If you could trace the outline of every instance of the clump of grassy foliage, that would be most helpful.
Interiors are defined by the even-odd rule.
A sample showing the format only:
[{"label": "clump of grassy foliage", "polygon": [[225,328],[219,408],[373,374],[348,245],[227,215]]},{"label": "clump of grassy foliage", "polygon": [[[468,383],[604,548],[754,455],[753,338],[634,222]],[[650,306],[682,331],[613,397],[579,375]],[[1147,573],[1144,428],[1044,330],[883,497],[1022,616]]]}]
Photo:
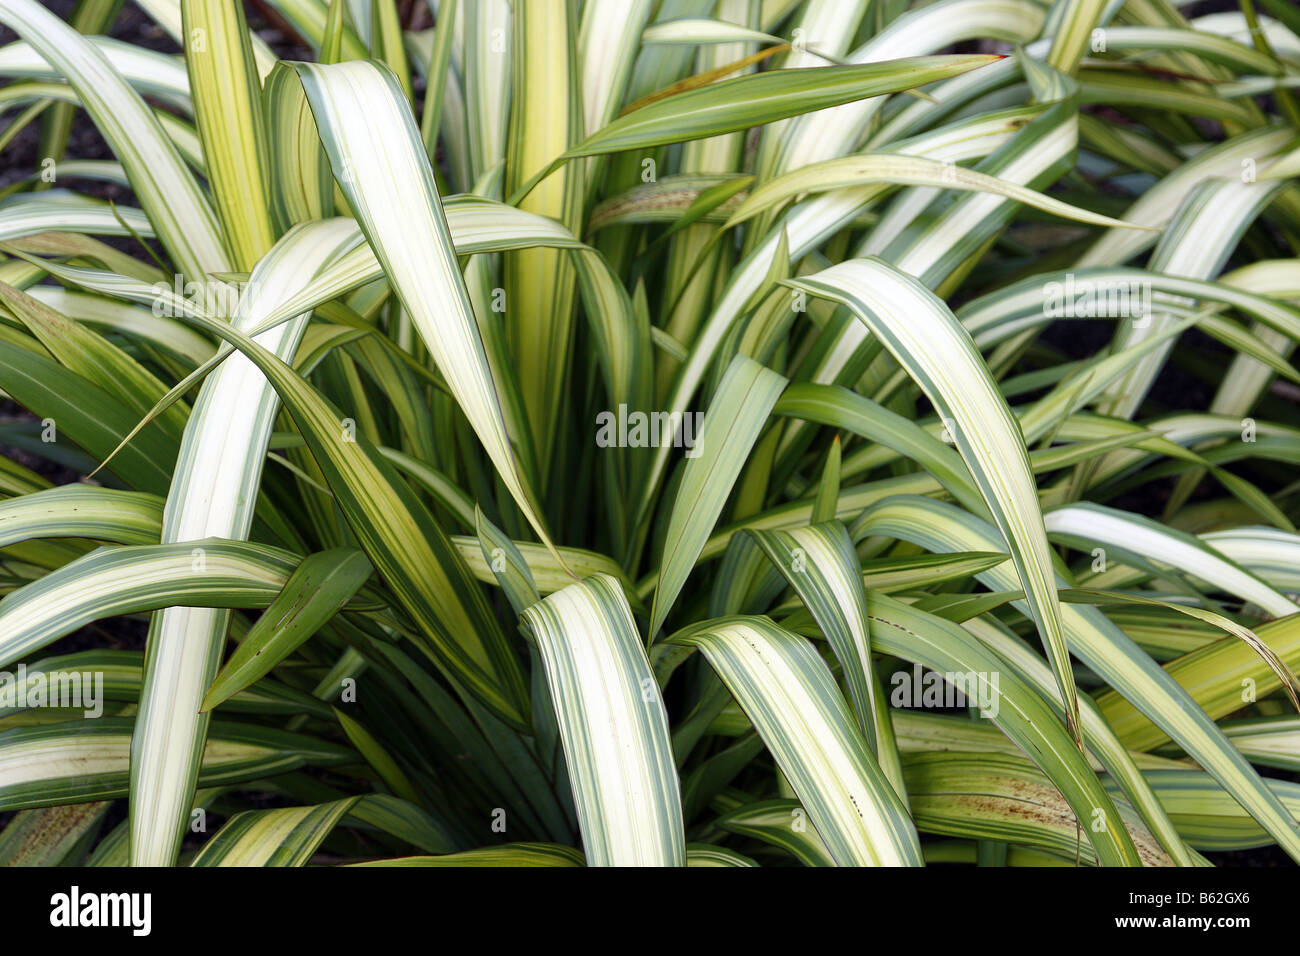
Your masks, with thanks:
[{"label": "clump of grassy foliage", "polygon": [[[160,53],[107,39],[121,4],[80,0],[67,22],[32,0],[0,0],[0,21],[20,38],[0,51],[6,146],[29,124],[40,128],[40,160],[0,201],[0,391],[32,415],[0,437],[0,800],[0,862],[294,866],[314,862],[539,865],[1203,865],[1209,852],[1273,845],[1300,861],[1297,706],[1300,422],[1296,421],[1300,219],[1300,16],[1283,0],[1188,18],[1171,0],[438,0],[267,0],[314,54],[310,62],[280,60],[230,0],[139,0],[180,52]],[[148,622],[145,650],[61,648],[60,639],[109,618]],[[95,124],[113,158],[65,156],[70,128]],[[93,198],[104,182],[127,188],[129,203]],[[34,459],[80,478],[54,486]]]}]

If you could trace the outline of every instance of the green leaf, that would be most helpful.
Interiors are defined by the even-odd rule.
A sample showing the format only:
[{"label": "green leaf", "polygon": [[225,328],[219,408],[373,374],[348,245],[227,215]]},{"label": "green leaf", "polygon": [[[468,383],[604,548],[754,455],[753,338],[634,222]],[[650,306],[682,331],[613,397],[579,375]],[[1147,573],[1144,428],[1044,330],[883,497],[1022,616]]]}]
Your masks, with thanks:
[{"label": "green leaf", "polygon": [[237,347],[269,380],[298,426],[361,547],[407,613],[416,621],[439,657],[498,716],[521,729],[528,725],[525,718],[527,693],[517,656],[508,645],[463,559],[406,482],[360,432],[352,433],[339,413],[289,367],[240,331],[219,321],[193,315],[187,320]]},{"label": "green leaf", "polygon": [[[1049,781],[1022,757],[1006,754],[969,754],[954,752],[909,755],[904,767],[913,801],[918,828],[925,832],[1038,846],[1072,857],[1080,850],[1079,830],[1096,822],[1079,820]],[[1126,805],[1121,805],[1121,813],[1107,819],[1104,825],[1125,830],[1145,866],[1171,866],[1170,859]],[[1085,863],[1095,864],[1097,859],[1091,846],[1083,846],[1080,853]]]},{"label": "green leaf", "polygon": [[360,723],[335,706],[334,713],[349,741],[395,795],[412,803],[420,803],[420,798],[409,778],[378,740]]},{"label": "green leaf", "polygon": [[263,120],[261,83],[242,5],[213,0],[181,0],[182,29],[189,42],[185,48],[196,125],[203,146],[206,171],[233,264],[240,269],[251,269],[274,242],[267,177],[269,152]]},{"label": "green leaf", "polygon": [[651,619],[650,634],[653,640],[685,583],[772,408],[787,382],[783,377],[739,354],[732,362],[718,388],[692,448],[687,451],[687,462],[669,522]]},{"label": "green leaf", "polygon": [[[143,687],[132,756],[132,864],[170,865],[176,858],[184,834],[208,718],[199,706],[218,669],[229,617],[221,611],[171,604],[151,619]],[[232,355],[205,380],[186,427],[168,495],[161,538],[166,544],[210,537],[242,539],[250,535],[264,462],[278,406],[277,396],[258,369],[242,355]],[[335,220],[298,225],[256,265],[232,319],[208,318],[218,328],[231,331],[255,326],[266,310],[280,304],[291,289],[317,270],[350,241],[349,224]],[[263,333],[261,344],[279,356],[289,358],[298,349],[309,315],[303,314],[281,327]]]},{"label": "green leaf", "polygon": [[356,866],[403,867],[572,867],[585,865],[581,853],[570,847],[551,844],[503,844],[439,856],[418,856],[372,861],[350,865]]},{"label": "green leaf", "polygon": [[267,674],[303,642],[311,637],[349,600],[371,575],[373,568],[362,552],[353,549],[341,548],[309,555],[294,571],[281,592],[248,632],[208,689],[200,706],[200,711],[208,711]]}]

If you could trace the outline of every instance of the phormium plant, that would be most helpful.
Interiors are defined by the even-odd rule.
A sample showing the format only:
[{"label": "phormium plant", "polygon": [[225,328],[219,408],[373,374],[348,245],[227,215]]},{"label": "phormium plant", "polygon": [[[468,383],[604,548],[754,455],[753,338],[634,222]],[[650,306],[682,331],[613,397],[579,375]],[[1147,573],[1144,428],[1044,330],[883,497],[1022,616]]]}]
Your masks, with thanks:
[{"label": "phormium plant", "polygon": [[[0,387],[12,404],[0,438],[0,800],[0,862],[35,864],[782,865],[1205,865],[1216,852],[1274,845],[1300,861],[1300,724],[1293,667],[1300,659],[1300,427],[1292,352],[1300,336],[1300,14],[1288,0],[1247,0],[1203,14],[1174,0],[272,0],[135,0],[171,41],[160,51],[106,37],[135,7],[82,0],[55,14],[35,0],[1,0],[4,149],[40,135],[36,163],[11,176],[0,209]],[[112,158],[75,156],[68,133],[94,125]]]}]

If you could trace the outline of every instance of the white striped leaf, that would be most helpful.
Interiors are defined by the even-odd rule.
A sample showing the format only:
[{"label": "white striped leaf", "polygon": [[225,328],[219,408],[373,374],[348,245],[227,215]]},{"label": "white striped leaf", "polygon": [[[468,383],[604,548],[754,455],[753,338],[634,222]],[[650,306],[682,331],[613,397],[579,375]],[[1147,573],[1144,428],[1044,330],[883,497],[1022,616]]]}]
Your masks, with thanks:
[{"label": "white striped leaf", "polygon": [[205,275],[209,270],[227,270],[229,265],[211,209],[195,181],[141,97],[129,87],[100,51],[62,20],[32,0],[3,0],[0,4],[0,20],[13,29],[71,83],[131,179],[134,192],[180,271],[193,276]]},{"label": "white striped leaf", "polygon": [[836,865],[919,866],[922,858],[915,830],[903,804],[871,754],[824,662],[809,643],[763,618],[736,617],[704,622],[674,636],[672,641],[699,648],[744,709],[805,808]]},{"label": "white striped leaf", "polygon": [[107,617],[193,602],[195,608],[267,607],[298,562],[298,558],[278,548],[211,538],[169,544],[100,548],[6,595],[0,602],[0,664],[10,663],[87,623]]},{"label": "white striped leaf", "polygon": [[[143,652],[102,650],[47,657],[25,666],[29,686],[49,680],[60,672],[70,671],[103,675],[103,700],[136,703],[142,683]],[[326,719],[333,718],[330,709],[310,695],[274,681],[267,679],[229,699],[222,707],[229,712],[300,715],[306,713]],[[11,706],[0,706],[0,717],[7,717],[25,710],[22,700],[16,698]]]},{"label": "white striped leaf", "polygon": [[465,183],[475,182],[505,159],[506,137],[511,105],[514,33],[512,4],[505,0],[481,0],[465,4],[464,57],[463,69],[465,80],[464,110],[468,169]]},{"label": "white striped leaf", "polygon": [[[171,865],[185,830],[208,718],[198,707],[215,675],[224,643],[228,615],[217,609],[178,607],[164,609],[151,620],[145,675],[132,759],[132,862],[136,865]],[[164,514],[162,541],[167,544],[211,537],[244,539],[250,532],[267,445],[278,408],[277,395],[254,364],[242,355],[232,355],[205,381],[188,422]],[[232,324],[250,329],[306,275],[314,274],[351,236],[347,223],[333,220],[296,227],[253,271]],[[308,317],[304,315],[285,325],[261,334],[260,342],[286,359],[295,353]]]},{"label": "white striped leaf", "polygon": [[[558,549],[565,563],[561,564],[549,550],[535,542],[512,540],[510,544],[527,570],[532,582],[542,596],[551,594],[572,584],[574,575],[584,578],[597,574],[607,575],[619,580],[629,599],[637,610],[642,610],[634,586],[617,562],[606,555],[583,549],[563,547]],[[487,583],[500,583],[497,579],[501,572],[495,568],[497,556],[485,556],[480,538],[455,535],[450,539],[476,578]],[[498,539],[497,544],[505,549],[504,539]]]},{"label": "white striped leaf", "polygon": [[[1162,730],[1238,799],[1292,857],[1300,860],[1300,835],[1286,810],[1183,686],[1196,686],[1189,676],[1176,681],[1172,672],[1161,668],[1096,608],[1062,603],[1062,619],[1075,654],[1114,689],[1097,703],[1120,739],[1130,748],[1147,749],[1162,742]],[[934,551],[951,551],[996,546],[999,535],[989,524],[940,501],[898,495],[866,512],[854,532],[892,535]],[[993,591],[1014,590],[1020,582],[1006,567],[981,572],[977,577]],[[1271,672],[1253,650],[1234,638],[1224,638],[1233,653],[1250,659],[1261,678]],[[1227,696],[1236,703],[1227,712],[1240,708],[1240,684],[1232,685]],[[1208,663],[1212,673],[1223,673],[1222,655]],[[1132,718],[1119,719],[1128,708],[1138,717]],[[1266,625],[1260,638],[1269,641]]]},{"label": "white striped leaf", "polygon": [[669,21],[658,22],[642,31],[641,42],[648,44],[675,44],[704,45],[743,42],[747,41],[763,43],[782,44],[786,42],[784,38],[724,21],[704,18],[683,18]]},{"label": "white striped leaf", "polygon": [[[1072,857],[1078,852],[1085,864],[1094,865],[1099,862],[1092,847],[1079,845],[1079,829],[1094,826],[1095,821],[1080,820],[1048,780],[1019,755],[982,753],[972,754],[958,752],[913,754],[905,760],[904,768],[909,785],[915,792],[914,802],[918,828],[925,832],[1038,846]],[[1120,804],[1115,816],[1105,821],[1108,827],[1127,832],[1142,866],[1170,866],[1173,862],[1126,804]]]},{"label": "white striped leaf", "polygon": [[728,848],[703,844],[690,844],[687,849],[687,867],[756,867],[758,864],[748,857]]},{"label": "white striped leaf", "polygon": [[152,237],[154,233],[151,223],[140,210],[129,206],[113,206],[103,201],[60,189],[27,196],[14,196],[0,204],[0,239],[11,239],[49,231],[63,231],[104,235],[129,235],[132,231],[143,237]]},{"label": "white striped leaf", "polygon": [[452,392],[517,504],[544,543],[551,544],[527,478],[519,469],[464,284],[423,143],[401,91],[387,74],[371,62],[329,65],[301,64],[297,66],[336,176],[390,281]]},{"label": "white striped leaf", "polygon": [[[1044,13],[1040,5],[1024,0],[946,0],[906,12],[845,57],[850,64],[883,64],[896,57],[914,57],[924,61],[924,56],[965,40],[994,38],[1015,43],[1029,43],[1041,27]],[[884,106],[884,99],[871,99],[795,119],[782,133],[768,163],[760,169],[764,179],[825,159],[848,154],[860,132],[868,127],[872,117]],[[826,43],[844,43],[840,35],[821,36],[810,35],[812,49],[823,49]],[[917,87],[945,77],[918,75],[910,87]]]},{"label": "white striped leaf", "polygon": [[[841,194],[831,193],[801,203],[783,217],[780,230],[770,232],[732,272],[723,289],[716,295],[708,317],[701,327],[689,355],[671,387],[667,408],[670,412],[684,412],[700,385],[722,342],[751,299],[768,280],[781,248],[787,248],[791,261],[802,258],[849,223],[884,187],[864,187]],[[986,154],[988,150],[1006,144],[1024,124],[1024,114],[1003,114],[988,119],[981,117],[969,123],[959,123],[914,140],[901,150],[909,155],[926,155],[957,159]],[[658,448],[640,508],[646,511],[666,471],[671,448]]]},{"label": "white striped leaf", "polygon": [[35,538],[80,537],[126,545],[158,543],[162,520],[162,500],[145,493],[74,484],[10,498],[0,503],[0,547]]},{"label": "white striped leaf", "polygon": [[[1188,195],[1152,255],[1149,266],[1152,271],[1196,279],[1209,279],[1222,268],[1246,229],[1278,192],[1281,183],[1244,182],[1240,178],[1205,181]],[[1108,400],[1100,410],[1123,417],[1130,417],[1143,402],[1172,343],[1168,340],[1160,349],[1148,356],[1108,389]],[[1116,334],[1115,348],[1124,348],[1149,338],[1170,326],[1173,316],[1156,310],[1154,315],[1125,319]]]},{"label": "white striped leaf", "polygon": [[511,200],[518,199],[567,160],[712,137],[835,106],[925,84],[984,66],[998,59],[991,55],[925,57],[804,70],[773,71],[723,80],[657,100],[626,113],[562,154],[516,191]]},{"label": "white striped leaf", "polygon": [[[112,68],[140,94],[156,97],[179,109],[189,117],[193,114],[189,81],[184,63],[177,58],[104,36],[86,36],[86,40],[105,57]],[[31,45],[23,41],[0,48],[0,75],[11,77],[61,80],[65,77]]]},{"label": "white striped leaf", "polygon": [[[1082,730],[1089,751],[1119,785],[1131,805],[1140,813],[1148,828],[1170,856],[1180,865],[1194,865],[1191,852],[1181,838],[1160,802],[1138,768],[1145,756],[1130,753],[1112,730],[1091,698],[1085,695],[1080,697]],[[990,615],[965,620],[961,626],[994,653],[1045,700],[1050,699],[1054,680],[1051,670],[1032,648],[995,621]],[[1057,772],[1036,760],[1050,779],[1056,780]]]},{"label": "white striped leaf", "polygon": [[[1022,644],[1026,653],[1007,654],[1005,641],[983,647],[966,630],[978,635],[986,646],[991,644],[968,621],[965,629],[939,616],[873,592],[868,598],[873,641],[881,651],[921,665],[940,674],[959,676],[969,705],[983,708],[985,700],[992,700],[988,719],[1038,766],[1082,818],[1093,820],[1099,815],[1112,822],[1118,817],[1097,777],[1061,725],[1048,714],[1061,708],[1052,700],[1054,683],[1049,666]],[[1103,757],[1104,765],[1131,786],[1136,772],[1125,765],[1124,749],[1107,741],[1108,730],[1089,706],[1082,709],[1081,726],[1088,746]],[[1137,865],[1136,851],[1118,830],[1092,830],[1086,838],[1110,865]],[[1153,797],[1144,796],[1143,806],[1159,814],[1159,806]],[[1162,832],[1176,844],[1177,837],[1168,826]],[[988,696],[973,702],[981,693]],[[1026,667],[1026,658],[1035,662]]]},{"label": "white striped leaf", "polygon": [[99,329],[119,333],[164,349],[196,366],[211,357],[213,350],[210,342],[170,318],[155,316],[149,311],[103,297],[52,286],[35,286],[26,290],[29,295],[67,317]]},{"label": "white striped leaf", "polygon": [[840,522],[829,521],[787,531],[760,531],[750,532],[768,557],[776,565],[813,616],[830,643],[843,670],[859,727],[887,778],[903,802],[907,802],[888,709],[873,663],[866,596],[862,583],[862,571],[845,528]]},{"label": "white striped leaf", "polygon": [[792,855],[807,867],[834,867],[836,863],[814,825],[807,819],[808,813],[796,800],[773,799],[749,803],[725,813],[715,820],[716,825],[727,831],[756,839],[776,847]]},{"label": "white striped leaf", "polygon": [[1065,723],[1078,740],[1076,692],[1054,584],[1050,553],[1037,500],[1037,493],[1020,429],[970,338],[942,301],[916,281],[879,259],[849,261],[805,278],[785,283],[846,305],[877,336],[951,425],[946,427],[1004,536],[1041,637],[1055,671],[1065,707]]},{"label": "white striped leaf", "polygon": [[597,574],[528,607],[520,617],[540,652],[565,754],[588,865],[685,865],[685,846],[677,773],[673,762],[664,705],[629,608],[616,579]]},{"label": "white striped leaf", "polygon": [[754,189],[728,220],[725,227],[729,228],[800,195],[877,183],[933,187],[991,193],[1074,221],[1117,228],[1146,229],[1065,203],[1023,186],[953,164],[927,158],[883,153],[862,153],[808,165],[771,180]]},{"label": "white striped leaf", "polygon": [[[537,0],[514,7],[513,88],[505,167],[505,192],[512,193],[582,135],[583,80],[577,48],[576,0]],[[568,378],[574,325],[575,274],[571,257],[549,249],[525,249],[504,256],[503,277],[506,299],[504,329],[540,470],[539,482],[544,488],[554,455],[562,399]],[[582,220],[583,168],[575,165],[552,176],[517,202],[520,209],[552,218],[576,233]],[[599,42],[608,44],[611,38],[603,35]]]},{"label": "white striped leaf", "polygon": [[1272,615],[1282,617],[1300,612],[1300,606],[1194,537],[1137,515],[1088,502],[1053,509],[1045,513],[1044,520],[1049,534],[1065,539],[1103,545],[1120,553],[1135,554],[1148,561],[1167,565],[1259,605]]},{"label": "white striped leaf", "polygon": [[1122,604],[1162,607],[1207,623],[1243,641],[1260,655],[1277,676],[1294,709],[1300,713],[1300,698],[1297,694],[1300,682],[1284,661],[1252,630],[1217,613],[1196,607],[1191,607],[1172,602],[1112,591],[1083,588],[1078,588],[1065,591],[1064,598],[1077,603]]},{"label": "white striped leaf", "polygon": [[[398,601],[431,643],[431,650],[499,717],[522,731],[525,727],[523,677],[513,648],[507,642],[463,560],[424,504],[360,430],[353,434],[336,408],[281,360],[237,328],[190,309],[187,321],[235,346],[273,386],[300,431],[357,540]],[[279,278],[290,281],[293,270],[286,270]]]},{"label": "white striped leaf", "polygon": [[196,867],[306,866],[321,843],[339,822],[353,809],[360,797],[351,797],[320,805],[241,812],[232,817],[202,848],[190,864]]},{"label": "white striped leaf", "polygon": [[[1053,38],[1046,62],[1055,69],[1072,74],[1077,70],[1080,61],[1089,47],[1094,29],[1102,22],[1110,0],[1075,0],[1075,2],[1055,2],[1044,26],[1044,33]],[[1107,48],[1111,46],[1115,28],[1106,28]]]},{"label": "white striped leaf", "polygon": [[[16,728],[0,732],[0,811],[126,797],[128,790],[128,769],[133,719],[104,717],[93,721],[82,720]],[[356,754],[348,749],[310,737],[261,726],[216,721],[204,750],[199,778],[204,786],[251,781],[308,766],[337,766],[356,761]]]}]

